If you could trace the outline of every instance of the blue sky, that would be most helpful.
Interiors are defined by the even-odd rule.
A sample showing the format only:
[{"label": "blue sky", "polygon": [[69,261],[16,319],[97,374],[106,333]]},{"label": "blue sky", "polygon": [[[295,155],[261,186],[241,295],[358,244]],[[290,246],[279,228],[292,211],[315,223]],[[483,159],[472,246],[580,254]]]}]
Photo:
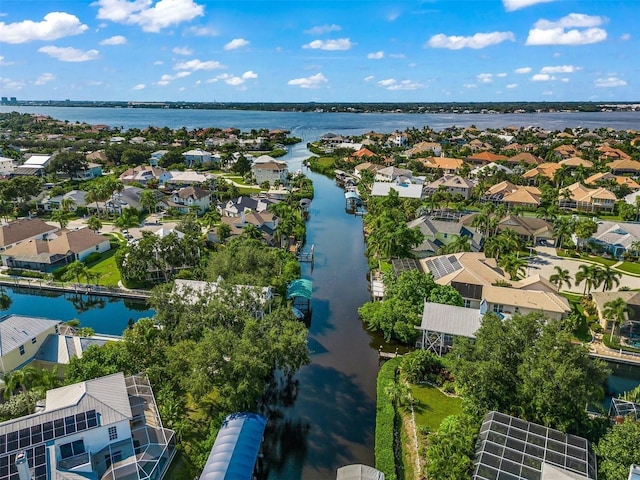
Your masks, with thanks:
[{"label": "blue sky", "polygon": [[0,5],[0,94],[27,100],[128,100],[132,101],[321,102],[582,101],[640,101],[640,45],[639,38],[640,0],[473,0],[409,2],[355,0],[321,1],[93,0],[1,0]]}]

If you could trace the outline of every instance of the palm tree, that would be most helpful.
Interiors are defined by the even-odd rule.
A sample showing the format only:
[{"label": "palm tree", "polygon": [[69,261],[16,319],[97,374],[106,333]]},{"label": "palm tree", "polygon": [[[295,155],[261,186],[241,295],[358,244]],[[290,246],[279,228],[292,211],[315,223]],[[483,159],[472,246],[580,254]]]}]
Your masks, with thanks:
[{"label": "palm tree", "polygon": [[584,280],[585,284],[583,293],[583,297],[590,293],[591,289],[599,285],[598,278],[597,267],[593,265],[581,264],[578,269],[578,271],[575,276],[575,286],[580,285]]},{"label": "palm tree", "polygon": [[449,254],[463,252],[467,252],[471,251],[471,238],[465,235],[461,235],[456,237],[452,242],[446,245],[438,250],[438,254]]},{"label": "palm tree", "polygon": [[610,340],[612,341],[616,326],[620,326],[624,321],[632,316],[633,311],[626,302],[621,298],[619,297],[604,304],[603,316],[612,322],[611,335]]},{"label": "palm tree", "polygon": [[141,206],[147,209],[150,215],[152,213],[152,209],[154,209],[157,203],[156,196],[154,190],[146,189],[141,192],[139,200]]},{"label": "palm tree", "polygon": [[58,222],[61,230],[65,228],[68,225],[69,221],[69,214],[66,210],[59,209],[54,212],[53,213],[51,217],[52,220]]},{"label": "palm tree", "polygon": [[511,280],[518,280],[521,274],[523,277],[526,273],[527,261],[512,253],[502,257],[500,262],[500,266],[508,273]]},{"label": "palm tree", "polygon": [[620,284],[621,273],[612,270],[610,266],[606,265],[605,267],[596,267],[596,274],[599,281],[602,285],[602,292],[613,290],[614,283],[617,288]]},{"label": "palm tree", "polygon": [[72,198],[63,198],[61,202],[61,209],[66,212],[70,212],[75,209],[76,205],[76,201]]},{"label": "palm tree", "polygon": [[82,262],[77,260],[67,265],[67,269],[63,277],[66,281],[75,278],[77,281],[77,283],[80,283],[80,279],[83,275],[86,279],[88,274],[88,269],[86,265]]},{"label": "palm tree", "polygon": [[571,288],[571,276],[568,270],[562,268],[556,265],[554,269],[556,273],[552,274],[549,279],[552,284],[553,284],[560,290],[565,283],[567,288]]},{"label": "palm tree", "polygon": [[36,375],[37,371],[35,368],[29,366],[7,373],[4,378],[5,387],[4,396],[7,400],[18,387],[24,392],[27,391]]},{"label": "palm tree", "polygon": [[87,220],[87,227],[97,233],[102,227],[102,224],[99,218],[94,215]]}]

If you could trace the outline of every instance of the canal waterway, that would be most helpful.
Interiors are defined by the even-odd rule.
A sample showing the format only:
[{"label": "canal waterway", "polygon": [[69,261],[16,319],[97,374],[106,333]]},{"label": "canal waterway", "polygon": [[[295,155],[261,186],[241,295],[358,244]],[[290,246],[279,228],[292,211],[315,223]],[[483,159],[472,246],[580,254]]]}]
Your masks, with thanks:
[{"label": "canal waterway", "polygon": [[[312,317],[309,327],[309,345],[312,352],[311,364],[302,368],[293,380],[270,404],[273,418],[265,439],[265,465],[269,480],[335,478],[335,469],[349,463],[374,464],[373,448],[375,415],[375,381],[378,369],[378,349],[380,341],[370,332],[365,331],[357,316],[357,308],[369,299],[366,276],[367,270],[362,231],[362,219],[345,213],[343,192],[327,177],[303,170],[313,180],[315,191],[307,227],[307,248],[315,246],[315,264],[303,264],[303,277],[313,281]],[[304,141],[292,147],[285,158],[291,171],[302,169],[302,160],[310,155],[305,146],[306,142],[317,139],[322,133],[358,134],[370,131],[387,132],[428,125],[437,131],[453,125],[474,125],[478,128],[537,125],[550,129],[581,126],[592,128],[640,129],[640,113],[473,115],[348,114],[92,108],[0,107],[0,112],[13,111],[46,114],[58,119],[109,125],[115,127],[143,129],[151,125],[174,128],[235,127],[244,130],[263,128],[285,128]],[[66,300],[53,304],[32,296],[30,301],[11,293],[14,302],[10,311],[57,318],[80,318],[83,324],[103,333],[121,333],[129,319],[149,316],[152,311],[139,312],[111,306],[118,303],[106,299],[103,309],[80,312]],[[640,370],[635,367],[616,368],[610,383],[611,392],[625,390],[640,383]],[[97,311],[96,317],[82,316]]]}]

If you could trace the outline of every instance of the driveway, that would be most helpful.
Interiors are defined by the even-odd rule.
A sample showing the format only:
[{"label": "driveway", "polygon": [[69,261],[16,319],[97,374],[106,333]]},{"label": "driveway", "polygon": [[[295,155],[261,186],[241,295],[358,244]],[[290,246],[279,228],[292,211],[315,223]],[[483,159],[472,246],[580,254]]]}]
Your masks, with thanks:
[{"label": "driveway", "polygon": [[[568,291],[574,293],[582,294],[584,290],[584,282],[576,287],[574,284],[574,279],[580,265],[590,263],[575,259],[563,258],[556,255],[555,248],[549,247],[535,247],[536,255],[529,260],[527,276],[538,274],[548,279],[552,275],[556,273],[554,267],[559,266],[560,268],[568,270],[572,278],[572,287],[568,289],[563,285],[563,291]],[[625,286],[631,289],[640,289],[640,277],[636,277],[624,274],[621,275],[619,288]]]}]

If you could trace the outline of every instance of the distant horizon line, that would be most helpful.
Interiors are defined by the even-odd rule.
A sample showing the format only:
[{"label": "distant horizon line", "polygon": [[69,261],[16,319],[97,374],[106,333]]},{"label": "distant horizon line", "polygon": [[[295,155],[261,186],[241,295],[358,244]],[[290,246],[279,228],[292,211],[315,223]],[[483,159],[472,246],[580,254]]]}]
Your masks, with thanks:
[{"label": "distant horizon line", "polygon": [[11,101],[3,99],[16,98],[3,96],[2,106],[19,105],[25,103],[80,103],[155,104],[216,104],[247,105],[254,104],[277,105],[391,105],[507,105],[530,104],[546,104],[550,105],[575,104],[614,105],[627,105],[640,104],[640,100],[609,100],[605,101],[585,100],[568,100],[564,101],[534,100],[502,101],[245,101],[241,102],[235,101],[226,101],[182,100],[178,101],[172,100],[151,100],[147,101],[139,100],[80,100],[66,99],[62,100],[44,99],[18,99]]}]

